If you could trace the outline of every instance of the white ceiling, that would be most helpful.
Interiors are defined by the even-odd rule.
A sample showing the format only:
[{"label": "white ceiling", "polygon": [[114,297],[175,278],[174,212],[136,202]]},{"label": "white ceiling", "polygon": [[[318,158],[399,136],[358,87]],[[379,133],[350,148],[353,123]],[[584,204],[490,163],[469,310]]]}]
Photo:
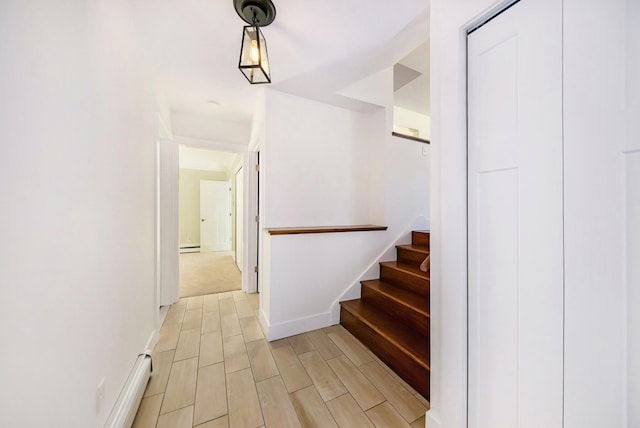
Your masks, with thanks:
[{"label": "white ceiling", "polygon": [[219,171],[229,173],[236,159],[242,158],[242,154],[238,153],[217,151],[180,145],[179,148],[179,169],[191,169],[211,171]]},{"label": "white ceiling", "polygon": [[[390,66],[422,42],[428,36],[427,17],[429,0],[274,0],[277,13],[274,23],[262,29],[267,41],[274,88],[300,95],[322,97],[348,85],[384,67]],[[219,119],[240,122],[249,122],[261,86],[249,84],[238,69],[238,62],[243,23],[236,13],[231,0],[135,0],[134,6],[144,50],[158,75],[159,85],[164,91],[172,110],[211,116]],[[410,29],[409,37],[399,37]]]}]

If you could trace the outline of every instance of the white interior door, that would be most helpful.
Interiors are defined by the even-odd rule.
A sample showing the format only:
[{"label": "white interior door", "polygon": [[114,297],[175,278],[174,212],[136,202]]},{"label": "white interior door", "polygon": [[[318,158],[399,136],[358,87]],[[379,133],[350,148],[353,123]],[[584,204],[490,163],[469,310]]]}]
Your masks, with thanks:
[{"label": "white interior door", "polygon": [[468,426],[483,428],[512,427],[561,427],[563,420],[563,274],[562,53],[562,0],[523,0],[468,35],[468,155],[469,321]]},{"label": "white interior door", "polygon": [[243,212],[244,208],[243,205],[244,199],[244,185],[243,187],[244,180],[243,176],[244,176],[243,168],[240,168],[236,174],[236,196],[235,200],[236,206],[236,241],[235,243],[236,263],[240,271],[242,271],[243,259],[243,228],[244,216]]},{"label": "white interior door", "polygon": [[201,251],[205,252],[210,251],[229,251],[231,248],[231,210],[230,187],[229,182],[205,180],[200,180],[200,241]]}]

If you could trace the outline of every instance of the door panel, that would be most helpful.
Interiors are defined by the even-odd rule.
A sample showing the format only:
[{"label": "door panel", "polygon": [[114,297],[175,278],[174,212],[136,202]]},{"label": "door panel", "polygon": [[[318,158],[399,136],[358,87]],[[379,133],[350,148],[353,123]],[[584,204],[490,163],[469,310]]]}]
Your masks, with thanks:
[{"label": "door panel", "polygon": [[231,249],[231,212],[229,182],[202,180],[200,182],[200,228],[201,240],[200,238],[201,251],[205,252],[210,251],[227,251]]},{"label": "door panel", "polygon": [[[476,223],[477,236],[476,249],[477,262],[475,272],[477,279],[476,285],[483,288],[474,294],[474,300],[469,302],[475,307],[475,321],[477,340],[473,361],[477,371],[478,421],[485,422],[476,426],[517,427],[518,388],[518,367],[519,301],[518,297],[519,279],[518,239],[519,219],[519,191],[518,168],[479,173],[477,180],[477,198]],[[483,396],[492,398],[484,401]]]},{"label": "door panel", "polygon": [[562,161],[562,5],[558,0],[523,0],[502,13],[468,36],[468,106],[469,324],[469,426],[481,428],[508,427],[562,427],[563,322]]}]

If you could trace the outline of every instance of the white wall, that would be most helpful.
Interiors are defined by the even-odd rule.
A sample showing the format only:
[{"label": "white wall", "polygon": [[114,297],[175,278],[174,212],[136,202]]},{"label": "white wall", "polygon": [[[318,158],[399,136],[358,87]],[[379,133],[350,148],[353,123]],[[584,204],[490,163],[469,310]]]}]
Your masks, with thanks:
[{"label": "white wall", "polygon": [[430,117],[426,115],[418,113],[414,111],[408,110],[400,107],[394,106],[394,125],[416,129],[419,131],[419,138],[426,139],[430,139]]},{"label": "white wall", "polygon": [[[4,134],[0,162],[0,193],[3,203],[0,212],[0,313],[2,352],[0,368],[0,427],[102,427],[139,353],[144,350],[154,328],[154,296],[154,100],[139,60],[127,1],[4,1],[0,7],[0,126]],[[106,376],[106,401],[96,415],[96,386]]]},{"label": "white wall", "polygon": [[261,88],[258,93],[254,107],[250,129],[249,144],[249,151],[255,151],[258,145],[264,140],[265,106],[265,89]]},{"label": "white wall", "polygon": [[171,119],[173,134],[177,136],[181,136],[220,142],[247,145],[249,140],[251,123],[236,122],[216,119],[208,116],[189,113],[172,111]]},{"label": "white wall", "polygon": [[369,222],[368,199],[366,181],[361,180],[361,170],[367,167],[368,154],[366,138],[361,138],[363,114],[271,90],[266,93],[266,129],[265,168],[269,168],[265,176],[265,196],[268,203],[265,207],[264,218],[266,227],[283,227],[348,224],[365,224]]},{"label": "white wall", "polygon": [[[636,346],[630,340],[638,337],[638,319],[627,313],[626,294],[638,288],[637,279],[629,270],[626,280],[622,274],[625,261],[637,256],[637,236],[624,236],[624,212],[632,212],[633,205],[624,206],[623,189],[625,165],[622,150],[637,150],[640,133],[638,126],[640,95],[638,88],[638,36],[634,26],[640,18],[635,0],[591,1],[564,0],[564,32],[565,214],[566,290],[565,301],[565,427],[636,426],[631,413],[638,396],[638,385],[629,374],[638,373]],[[451,1],[431,0],[432,173],[431,346],[431,407],[427,421],[429,428],[466,426],[466,120],[465,29],[482,16],[488,16],[507,2],[460,0]],[[615,162],[619,172],[608,174]],[[596,34],[586,22],[598,26]]]},{"label": "white wall", "polygon": [[364,114],[270,90],[266,92],[265,138],[261,155],[261,170],[264,186],[264,227],[321,226],[377,223],[390,227],[386,232],[363,232],[309,235],[264,236],[265,244],[261,259],[263,312],[262,319],[271,340],[335,323],[337,303],[343,293],[350,292],[364,274],[372,275],[369,268],[398,239],[407,240],[409,231],[419,217],[428,217],[429,173],[429,157],[422,155],[422,143],[391,138],[392,110],[392,69],[388,68],[375,77],[378,84],[372,86],[386,106],[371,114]]},{"label": "white wall", "polygon": [[171,121],[171,110],[169,101],[163,88],[158,79],[156,82],[154,91],[155,95],[157,113],[156,118],[157,122],[156,126],[159,139],[169,140],[173,140],[173,133]]}]

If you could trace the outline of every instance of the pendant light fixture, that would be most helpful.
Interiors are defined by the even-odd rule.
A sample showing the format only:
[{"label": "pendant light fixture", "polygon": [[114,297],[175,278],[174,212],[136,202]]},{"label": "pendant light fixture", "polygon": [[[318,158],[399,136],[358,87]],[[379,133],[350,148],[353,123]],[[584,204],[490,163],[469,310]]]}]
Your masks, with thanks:
[{"label": "pendant light fixture", "polygon": [[234,6],[237,13],[248,25],[243,27],[243,32],[239,64],[239,68],[244,75],[251,84],[271,83],[271,77],[266,42],[260,28],[271,24],[275,18],[276,12],[275,8],[271,0],[234,0]]}]

